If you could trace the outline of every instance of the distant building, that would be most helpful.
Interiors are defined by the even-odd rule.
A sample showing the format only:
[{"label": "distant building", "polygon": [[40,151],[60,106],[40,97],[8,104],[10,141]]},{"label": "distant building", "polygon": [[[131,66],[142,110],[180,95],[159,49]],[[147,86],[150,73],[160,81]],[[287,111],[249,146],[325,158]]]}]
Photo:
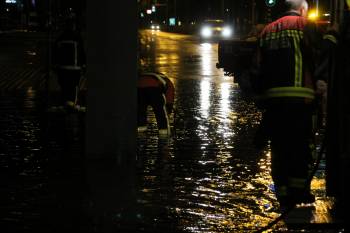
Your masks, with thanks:
[{"label": "distant building", "polygon": [[61,19],[70,12],[74,12],[76,15],[78,20],[78,24],[84,27],[85,25],[85,21],[83,17],[86,11],[86,0],[17,0],[0,0],[0,30],[19,29],[25,29],[46,30],[50,27],[55,30],[60,24]]}]

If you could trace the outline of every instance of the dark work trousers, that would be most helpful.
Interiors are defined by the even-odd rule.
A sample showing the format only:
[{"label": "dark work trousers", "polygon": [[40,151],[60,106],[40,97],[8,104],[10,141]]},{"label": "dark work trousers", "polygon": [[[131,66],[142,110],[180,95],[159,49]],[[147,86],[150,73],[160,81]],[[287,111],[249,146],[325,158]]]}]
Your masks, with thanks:
[{"label": "dark work trousers", "polygon": [[138,126],[145,126],[147,123],[147,106],[151,106],[154,112],[157,122],[158,129],[167,129],[168,127],[168,119],[165,105],[166,103],[165,97],[163,92],[161,88],[151,87],[147,88],[138,88]]},{"label": "dark work trousers", "polygon": [[61,88],[62,98],[62,102],[65,103],[66,101],[70,101],[75,102],[76,94],[76,88],[78,87],[81,76],[81,71],[79,70],[58,70],[57,73],[58,82]]},{"label": "dark work trousers", "polygon": [[[312,160],[312,152],[310,146],[312,139],[312,106],[300,103],[285,103],[283,104],[274,104],[267,107],[264,117],[265,127],[271,141],[271,173],[276,189],[283,186],[290,187],[290,179],[306,180],[309,176],[309,171]],[[309,191],[309,183],[302,186],[307,188],[306,191]]]}]

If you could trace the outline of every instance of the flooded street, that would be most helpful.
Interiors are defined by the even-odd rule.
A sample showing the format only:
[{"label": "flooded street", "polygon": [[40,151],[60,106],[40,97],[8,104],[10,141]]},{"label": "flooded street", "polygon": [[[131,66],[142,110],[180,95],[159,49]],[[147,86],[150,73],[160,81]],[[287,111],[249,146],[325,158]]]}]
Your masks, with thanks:
[{"label": "flooded street", "polygon": [[[171,119],[173,136],[168,139],[158,138],[155,118],[150,108],[148,119],[150,123],[147,133],[138,135],[138,159],[140,183],[139,201],[147,207],[145,215],[150,217],[149,221],[158,226],[168,226],[188,232],[199,233],[234,232],[253,232],[266,225],[281,214],[274,192],[273,183],[270,174],[270,150],[259,152],[254,149],[252,141],[262,115],[253,103],[243,97],[239,88],[233,81],[233,77],[225,76],[223,72],[215,67],[217,60],[217,43],[199,43],[195,37],[158,32],[141,31],[141,61],[143,69],[165,73],[175,84],[175,111]],[[310,222],[324,223],[331,221],[327,211],[330,202],[324,199],[324,173],[321,169],[314,178],[312,190],[318,198],[311,211]],[[277,228],[281,230],[287,230],[282,220]]]},{"label": "flooded street", "polygon": [[[67,232],[73,229],[77,232],[101,232],[104,226],[111,226],[111,232],[132,233],[136,232],[203,233],[240,232],[253,232],[265,226],[281,214],[270,175],[270,154],[268,150],[261,152],[256,151],[252,145],[253,137],[261,118],[261,113],[252,102],[245,99],[232,77],[225,76],[222,70],[216,69],[217,55],[217,43],[201,43],[193,36],[151,31],[141,31],[141,63],[144,69],[165,73],[175,84],[175,109],[170,119],[172,136],[168,138],[159,137],[153,111],[148,111],[148,130],[137,137],[137,159],[136,175],[129,171],[116,171],[107,165],[89,164],[85,156],[85,114],[57,113],[47,113],[47,101],[57,102],[57,89],[52,90],[48,98],[46,90],[46,80],[43,66],[39,66],[44,53],[31,63],[12,68],[10,59],[22,56],[24,49],[16,45],[22,43],[23,38],[12,40],[11,55],[3,54],[1,67],[7,75],[2,75],[1,110],[0,125],[2,134],[0,138],[1,194],[0,208],[1,212],[0,225],[12,232]],[[324,161],[313,180],[312,190],[316,197],[316,203],[310,209],[309,223],[332,223],[329,213],[331,201],[325,197]],[[133,177],[137,180],[136,189],[137,207],[126,211],[137,216],[119,216],[123,209],[112,209],[116,206],[123,206],[124,196],[133,198]],[[299,231],[286,230],[285,223],[282,221],[272,228],[287,232],[339,232],[335,231],[308,231],[302,224]],[[37,41],[34,33],[27,43],[31,46]],[[45,42],[46,36],[40,39]]]},{"label": "flooded street", "polygon": [[141,201],[150,204],[149,211],[154,212],[157,206],[160,212],[154,213],[154,222],[162,221],[164,217],[174,217],[179,221],[178,226],[189,232],[248,232],[266,224],[273,218],[277,216],[278,206],[272,190],[272,182],[269,172],[270,163],[268,150],[261,154],[252,147],[252,139],[261,115],[253,103],[244,100],[237,85],[233,83],[233,78],[225,76],[223,72],[215,67],[217,60],[217,43],[205,43],[201,44],[192,37],[181,36],[177,37],[161,32],[142,31],[142,46],[141,51],[152,51],[153,57],[141,57],[143,66],[152,68],[167,75],[174,83],[176,92],[175,99],[175,112],[172,118],[172,130],[174,136],[167,140],[158,139],[155,120],[150,111],[149,119],[151,123],[147,133],[138,137],[138,151],[140,170],[143,178]]}]

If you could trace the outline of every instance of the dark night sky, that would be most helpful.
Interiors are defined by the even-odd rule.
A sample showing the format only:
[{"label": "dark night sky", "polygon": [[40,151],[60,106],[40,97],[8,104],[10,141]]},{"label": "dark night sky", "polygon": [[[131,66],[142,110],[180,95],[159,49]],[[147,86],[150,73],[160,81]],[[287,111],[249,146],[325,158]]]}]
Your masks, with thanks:
[{"label": "dark night sky", "polygon": [[[178,20],[187,23],[194,21],[202,21],[203,19],[214,18],[222,18],[229,22],[246,22],[249,24],[252,19],[252,0],[141,0],[141,2],[151,5],[157,2],[158,3],[168,4],[168,9],[164,6],[157,9],[156,17],[160,20],[165,20],[167,15],[170,17],[177,17]],[[265,5],[265,0],[255,0],[255,22],[260,23],[264,23],[270,18],[274,19],[283,13],[282,5],[283,1],[281,0],[277,0],[276,6],[270,8]],[[331,0],[319,0],[321,10],[327,8]],[[315,0],[308,0],[310,7],[313,7]],[[224,2],[224,8],[222,7]],[[174,9],[176,4],[176,10]]]},{"label": "dark night sky", "polygon": [[[177,16],[191,20],[206,18],[222,18],[222,6],[223,0],[176,0],[177,8]],[[229,0],[225,0],[225,9],[228,8],[230,9],[230,15],[238,14],[238,12],[242,13],[249,8],[249,1],[243,0],[245,1]],[[168,0],[170,8],[170,12],[174,14],[174,7],[175,0]]]}]

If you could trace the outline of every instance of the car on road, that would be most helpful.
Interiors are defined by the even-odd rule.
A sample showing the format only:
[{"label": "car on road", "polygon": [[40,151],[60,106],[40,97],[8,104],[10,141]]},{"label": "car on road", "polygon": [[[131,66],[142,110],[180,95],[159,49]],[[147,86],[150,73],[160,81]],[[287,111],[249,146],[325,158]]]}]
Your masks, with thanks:
[{"label": "car on road", "polygon": [[152,23],[151,22],[150,27],[151,30],[155,30],[159,31],[160,29],[160,24],[156,23]]},{"label": "car on road", "polygon": [[218,19],[209,19],[202,22],[199,33],[201,41],[212,40],[230,39],[233,35],[233,27],[223,21],[224,20]]}]

